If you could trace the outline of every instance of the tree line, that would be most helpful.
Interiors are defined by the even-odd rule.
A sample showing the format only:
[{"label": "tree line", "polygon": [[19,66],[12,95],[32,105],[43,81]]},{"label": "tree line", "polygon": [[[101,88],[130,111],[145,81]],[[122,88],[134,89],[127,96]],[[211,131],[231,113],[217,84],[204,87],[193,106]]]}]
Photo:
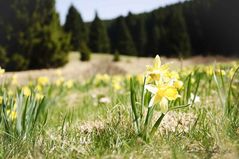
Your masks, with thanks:
[{"label": "tree line", "polygon": [[[79,22],[81,24],[78,30],[84,26],[85,30],[85,34],[88,34],[88,39],[82,41],[94,52],[104,52],[109,53],[119,52],[120,54],[142,56],[154,56],[155,54],[159,54],[170,57],[174,56],[187,57],[195,55],[213,55],[238,56],[239,48],[239,34],[238,30],[239,26],[239,12],[238,8],[239,4],[239,0],[228,0],[226,3],[225,0],[193,0],[183,2],[157,9],[148,13],[137,14],[137,15],[130,13],[125,17],[121,16],[113,20],[103,21],[96,15],[94,21],[90,23],[84,23],[81,18],[76,18]],[[76,34],[74,26],[72,22],[73,17],[81,17],[79,12],[71,5],[67,18],[65,26],[65,30],[74,35],[73,39],[81,40],[80,34]],[[73,29],[66,29],[68,25]],[[81,49],[76,47],[72,48],[76,50]]]},{"label": "tree line", "polygon": [[55,8],[55,0],[0,0],[0,66],[10,70],[36,69],[63,66],[67,61],[67,55],[70,50],[79,51],[85,53],[81,56],[89,60],[89,52],[102,53],[118,53],[126,55],[145,56],[153,56],[156,54],[172,57],[173,56],[187,57],[195,55],[213,55],[238,56],[239,48],[239,34],[238,30],[239,26],[239,12],[238,8],[239,4],[238,0],[206,0],[195,0],[179,3],[154,10],[148,13],[136,14],[129,13],[126,17],[121,16],[115,19],[105,21],[101,20],[96,12],[95,19],[89,23],[84,22],[79,11],[73,6],[70,7],[67,15],[65,24],[61,26],[59,20],[59,16]]}]

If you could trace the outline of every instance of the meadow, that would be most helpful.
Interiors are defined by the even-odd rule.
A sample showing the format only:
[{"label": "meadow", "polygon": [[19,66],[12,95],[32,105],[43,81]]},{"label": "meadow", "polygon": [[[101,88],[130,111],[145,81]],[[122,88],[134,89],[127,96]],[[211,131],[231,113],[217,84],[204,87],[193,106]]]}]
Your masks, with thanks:
[{"label": "meadow", "polygon": [[[117,66],[124,66],[126,70],[129,69],[127,73],[108,64],[110,66],[107,70],[101,71],[97,70],[96,61],[92,65],[92,73],[81,71],[88,75],[77,78],[72,78],[73,74],[77,75],[77,70],[74,66],[68,75],[64,69],[49,70],[51,76],[39,73],[36,79],[32,77],[35,73],[23,75],[21,80],[16,74],[6,73],[1,69],[0,106],[0,158],[231,158],[239,158],[239,71],[239,62],[235,61],[220,63],[189,65],[178,67],[179,61],[177,65],[171,64],[162,64],[158,57],[154,59],[141,64],[144,69],[142,73],[136,63],[141,59],[134,61],[118,62]],[[136,74],[130,69],[137,69]],[[127,67],[130,62],[132,67]],[[87,66],[83,64],[81,69]],[[75,66],[74,60],[71,65]],[[102,61],[101,65],[106,64]]]}]

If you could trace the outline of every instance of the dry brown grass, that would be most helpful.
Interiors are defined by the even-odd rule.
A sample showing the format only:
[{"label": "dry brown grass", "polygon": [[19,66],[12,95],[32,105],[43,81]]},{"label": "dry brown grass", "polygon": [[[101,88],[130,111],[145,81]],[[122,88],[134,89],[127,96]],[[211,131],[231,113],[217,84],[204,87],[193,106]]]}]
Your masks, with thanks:
[{"label": "dry brown grass", "polygon": [[[112,62],[113,57],[111,55],[103,54],[93,54],[91,62],[83,62],[79,61],[79,54],[75,52],[72,52],[69,57],[69,63],[63,67],[59,69],[66,80],[67,79],[82,80],[90,77],[98,73],[117,74],[137,74],[142,73],[145,69],[145,65],[148,65],[152,63],[153,58],[142,58],[134,57],[122,56],[120,62]],[[226,62],[235,60],[236,59],[227,58],[219,56],[210,56],[206,57],[199,56],[191,58],[184,60],[173,58],[168,58],[162,57],[162,63],[168,62],[172,62],[175,68],[180,68],[186,66],[201,64],[208,64],[216,62]],[[13,75],[17,75],[19,82],[23,84],[32,79],[34,79],[40,76],[46,76],[52,79],[56,78],[56,69],[43,69],[39,70],[33,70],[18,72],[8,72],[4,75],[3,79],[7,79]]]}]

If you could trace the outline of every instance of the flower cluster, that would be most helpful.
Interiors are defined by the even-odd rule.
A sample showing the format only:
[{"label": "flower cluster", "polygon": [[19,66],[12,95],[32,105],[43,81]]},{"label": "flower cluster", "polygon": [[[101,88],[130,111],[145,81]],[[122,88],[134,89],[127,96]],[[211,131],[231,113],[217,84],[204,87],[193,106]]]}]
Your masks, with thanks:
[{"label": "flower cluster", "polygon": [[152,97],[149,104],[149,108],[159,103],[160,105],[160,109],[162,113],[166,113],[168,110],[168,102],[174,100],[175,100],[180,96],[178,92],[178,90],[182,88],[183,84],[183,82],[179,80],[179,76],[177,72],[173,71],[171,71],[168,64],[166,64],[162,65],[161,62],[160,57],[157,55],[155,59],[154,58],[153,66],[145,66],[147,67],[146,76],[147,85],[145,86],[146,90],[147,90],[152,93]]}]

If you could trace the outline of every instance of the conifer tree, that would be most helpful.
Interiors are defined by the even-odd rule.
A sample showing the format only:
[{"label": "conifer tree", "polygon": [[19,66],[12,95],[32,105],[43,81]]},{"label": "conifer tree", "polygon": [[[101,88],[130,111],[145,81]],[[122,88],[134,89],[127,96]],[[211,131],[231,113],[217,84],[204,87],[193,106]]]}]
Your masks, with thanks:
[{"label": "conifer tree", "polygon": [[114,53],[117,49],[121,54],[133,55],[136,55],[136,49],[130,33],[128,28],[123,17],[118,17],[120,18],[117,18],[113,25],[111,27],[109,32],[110,32],[111,41],[113,51]]},{"label": "conifer tree", "polygon": [[142,17],[137,17],[137,15],[133,15],[130,11],[125,19],[126,23],[128,27],[133,40],[135,46],[137,51],[137,55],[140,56],[142,56],[145,50],[146,38],[145,25],[144,18]]},{"label": "conifer tree", "polygon": [[[0,42],[5,48],[9,59],[9,63],[7,67],[8,70],[18,70],[32,68],[57,67],[64,64],[67,60],[67,53],[69,44],[68,41],[69,38],[64,34],[59,22],[59,18],[56,12],[55,7],[55,0],[43,0],[39,1],[25,0],[20,1],[16,0],[11,0],[10,2],[6,1],[0,1],[0,19],[0,27],[2,28],[0,32],[1,35]],[[18,65],[14,64],[19,61]]]},{"label": "conifer tree", "polygon": [[149,17],[146,22],[147,36],[146,52],[148,56],[154,56],[154,55],[159,53],[159,45],[160,35],[160,31],[159,27],[157,23],[157,16],[155,12],[152,12],[149,16]]},{"label": "conifer tree", "polygon": [[104,22],[102,22],[98,16],[98,14],[96,13],[94,21],[91,23],[89,37],[89,45],[90,49],[94,52],[98,52],[107,53],[110,51],[110,46],[108,34],[106,28],[104,24]]},{"label": "conifer tree", "polygon": [[86,43],[87,41],[87,32],[86,27],[84,23],[80,14],[74,6],[72,6],[74,5],[70,6],[66,19],[65,26],[64,24],[64,29],[66,32],[71,34],[71,41],[72,49],[75,50],[79,50],[81,45],[81,43]]},{"label": "conifer tree", "polygon": [[166,39],[163,39],[167,42],[166,46],[168,46],[167,50],[169,54],[179,55],[181,56],[188,57],[190,54],[191,49],[189,36],[187,30],[185,20],[183,16],[181,8],[176,8],[172,11],[169,10],[169,13],[167,19],[166,17],[167,21],[166,22],[168,26],[167,29]]}]

